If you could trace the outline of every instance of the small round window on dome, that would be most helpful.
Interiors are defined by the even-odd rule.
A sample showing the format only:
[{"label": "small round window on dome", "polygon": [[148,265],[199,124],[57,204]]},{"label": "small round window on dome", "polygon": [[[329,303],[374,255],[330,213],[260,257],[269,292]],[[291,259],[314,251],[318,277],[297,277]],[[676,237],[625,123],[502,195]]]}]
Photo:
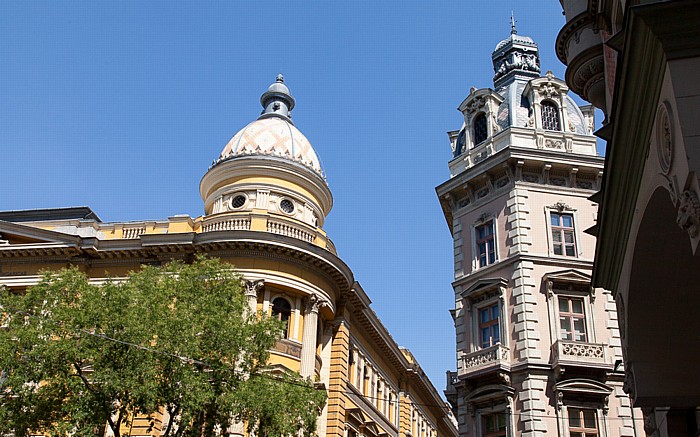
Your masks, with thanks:
[{"label": "small round window on dome", "polygon": [[243,195],[236,195],[231,201],[231,207],[234,209],[239,209],[243,207],[246,203],[246,197]]},{"label": "small round window on dome", "polygon": [[287,199],[283,199],[280,203],[279,205],[281,210],[286,213],[289,214],[293,213],[295,208],[293,202]]}]

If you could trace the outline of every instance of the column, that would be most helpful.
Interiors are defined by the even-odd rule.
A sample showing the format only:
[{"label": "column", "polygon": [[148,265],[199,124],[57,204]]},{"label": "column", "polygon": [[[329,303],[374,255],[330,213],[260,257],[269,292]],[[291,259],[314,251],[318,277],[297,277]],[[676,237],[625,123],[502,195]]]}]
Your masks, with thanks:
[{"label": "column", "polygon": [[303,328],[300,373],[301,376],[307,378],[313,378],[315,366],[316,346],[317,335],[318,315],[319,310],[324,302],[314,295],[310,295],[305,301],[304,319]]},{"label": "column", "polygon": [[244,286],[245,288],[244,293],[246,297],[249,308],[250,314],[255,314],[257,309],[257,298],[258,293],[264,286],[264,278],[259,280],[254,281],[244,280]]}]

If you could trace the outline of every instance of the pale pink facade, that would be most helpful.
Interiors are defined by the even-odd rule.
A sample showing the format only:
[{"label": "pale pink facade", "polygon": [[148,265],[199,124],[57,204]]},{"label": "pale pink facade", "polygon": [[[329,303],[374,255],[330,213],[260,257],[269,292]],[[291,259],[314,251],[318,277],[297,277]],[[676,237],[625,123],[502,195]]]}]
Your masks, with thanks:
[{"label": "pale pink facade", "polygon": [[562,436],[591,435],[615,437],[640,435],[639,414],[632,411],[628,395],[623,391],[624,371],[615,302],[609,290],[591,288],[590,281],[596,242],[594,235],[584,232],[596,226],[597,205],[589,198],[599,189],[604,159],[596,154],[592,108],[579,108],[569,96],[567,84],[550,73],[540,76],[537,47],[531,39],[513,33],[494,50],[494,89],[473,89],[458,109],[465,116],[462,129],[449,133],[454,157],[449,163],[451,178],[436,189],[454,240],[454,275],[456,348],[457,372],[448,372],[447,395],[458,418],[460,436]]}]

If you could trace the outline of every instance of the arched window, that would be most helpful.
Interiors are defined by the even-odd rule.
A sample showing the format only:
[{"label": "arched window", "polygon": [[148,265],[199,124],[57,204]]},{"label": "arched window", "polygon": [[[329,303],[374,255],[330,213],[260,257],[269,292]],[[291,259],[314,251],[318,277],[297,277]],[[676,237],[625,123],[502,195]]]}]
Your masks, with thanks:
[{"label": "arched window", "polygon": [[475,146],[486,140],[488,134],[486,117],[484,113],[480,113],[476,115],[473,121],[474,140],[473,144]]},{"label": "arched window", "polygon": [[556,104],[547,100],[541,101],[541,116],[544,130],[557,131],[561,131],[561,127],[558,108]]},{"label": "arched window", "polygon": [[283,322],[283,338],[287,338],[288,335],[289,321],[291,313],[291,306],[289,302],[285,299],[280,297],[276,297],[272,302],[272,316]]},{"label": "arched window", "polygon": [[456,145],[454,154],[454,158],[460,155],[465,151],[466,147],[466,132],[464,129],[459,132],[456,142]]}]

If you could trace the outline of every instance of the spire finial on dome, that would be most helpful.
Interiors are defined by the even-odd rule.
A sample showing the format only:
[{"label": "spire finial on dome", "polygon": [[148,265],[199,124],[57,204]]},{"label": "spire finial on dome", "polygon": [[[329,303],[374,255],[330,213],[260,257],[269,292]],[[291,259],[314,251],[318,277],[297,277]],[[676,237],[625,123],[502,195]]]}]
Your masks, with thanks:
[{"label": "spire finial on dome", "polygon": [[515,26],[516,21],[514,18],[514,14],[512,10],[511,13],[511,33],[512,35],[516,35],[517,34],[516,25]]},{"label": "spire finial on dome", "polygon": [[291,116],[290,111],[295,107],[295,99],[293,98],[289,89],[284,82],[284,77],[281,73],[277,75],[275,82],[270,85],[266,91],[261,97],[260,101],[264,109],[259,118],[276,117],[281,117],[291,122]]}]

